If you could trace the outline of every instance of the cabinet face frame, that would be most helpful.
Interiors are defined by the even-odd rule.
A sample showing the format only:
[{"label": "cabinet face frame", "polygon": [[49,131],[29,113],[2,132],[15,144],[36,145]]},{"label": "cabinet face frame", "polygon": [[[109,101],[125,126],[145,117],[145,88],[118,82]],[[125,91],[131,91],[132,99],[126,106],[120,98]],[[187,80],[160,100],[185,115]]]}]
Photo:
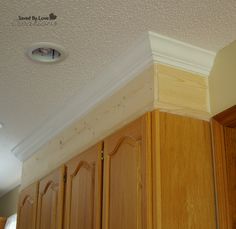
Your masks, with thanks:
[{"label": "cabinet face frame", "polygon": [[[92,222],[88,229],[101,229],[101,222],[102,200],[102,157],[103,143],[101,142],[92,147],[85,151],[66,163],[67,175],[66,189],[65,198],[65,218],[64,229],[72,229],[75,227],[71,226],[71,215],[72,195],[73,188],[72,186],[73,180],[82,173],[82,175],[88,174],[92,175],[92,184],[88,185],[91,189],[90,197],[92,202],[92,206],[78,206],[85,209],[92,208],[91,216]],[[80,199],[79,204],[83,204]],[[79,177],[78,177],[78,179],[84,179]],[[78,189],[78,194],[80,191]],[[84,192],[85,196],[87,194]],[[82,192],[84,191],[82,188]]]},{"label": "cabinet face frame", "polygon": [[230,191],[229,184],[229,178],[227,172],[227,160],[226,153],[227,155],[226,149],[227,141],[225,138],[225,133],[227,130],[227,128],[231,128],[236,129],[236,105],[220,113],[213,117],[211,121],[214,152],[215,179],[215,182],[217,194],[217,201],[218,209],[217,207],[218,215],[218,220],[219,228],[226,229],[233,229],[231,214],[232,214],[230,204],[230,199],[229,195]]},{"label": "cabinet face frame", "polygon": [[[37,208],[38,195],[38,191],[39,183],[37,182],[24,189],[20,194],[18,203],[17,222],[17,229],[26,229],[21,227],[21,222],[22,220],[26,220],[28,224],[30,229],[36,229]],[[32,225],[30,225],[29,218],[25,219],[21,217],[22,210],[25,205],[28,201],[31,205],[32,203],[32,216],[31,221]]]},{"label": "cabinet face frame", "polygon": [[[112,199],[111,201],[110,195],[115,193],[115,188],[110,185],[115,183],[111,176],[112,170],[112,166],[121,166],[121,164],[112,164],[112,162],[119,153],[119,149],[124,154],[121,148],[123,146],[126,151],[129,146],[130,151],[126,153],[131,153],[131,151],[136,154],[129,156],[129,159],[136,158],[136,163],[131,163],[133,175],[136,173],[136,183],[131,185],[136,185],[137,189],[137,199],[132,199],[132,203],[136,203],[137,207],[136,211],[137,220],[135,224],[137,227],[132,229],[152,229],[152,188],[151,182],[152,178],[151,176],[152,172],[151,159],[151,116],[149,112],[140,118],[124,127],[105,139],[104,142],[104,166],[103,189],[103,216],[102,229],[114,229],[110,227],[111,220],[110,214],[116,212],[120,213],[120,210],[124,203],[130,199],[124,199],[128,196],[123,193],[123,199],[117,208],[111,209]],[[121,191],[124,189],[124,183],[121,176],[120,184],[123,184]],[[126,165],[126,168],[129,164],[129,160]],[[120,155],[123,160],[124,155]],[[115,178],[119,175],[115,174]],[[128,225],[124,225],[126,229]],[[115,171],[112,176],[114,177]],[[124,221],[128,224],[128,222]],[[133,221],[129,223],[135,222]]]},{"label": "cabinet face frame", "polygon": [[[47,225],[48,228],[53,229],[62,229],[63,225],[63,221],[64,199],[64,187],[65,181],[64,183],[65,173],[65,167],[64,165],[54,171],[40,181],[39,184],[38,202],[37,211],[37,229],[41,229],[42,220],[41,215],[45,213],[45,212],[49,214],[54,216],[54,217],[51,222],[50,220],[50,225]],[[51,202],[51,209],[42,209],[43,199],[50,191],[52,195],[50,204]],[[53,212],[48,212],[51,211]]]}]

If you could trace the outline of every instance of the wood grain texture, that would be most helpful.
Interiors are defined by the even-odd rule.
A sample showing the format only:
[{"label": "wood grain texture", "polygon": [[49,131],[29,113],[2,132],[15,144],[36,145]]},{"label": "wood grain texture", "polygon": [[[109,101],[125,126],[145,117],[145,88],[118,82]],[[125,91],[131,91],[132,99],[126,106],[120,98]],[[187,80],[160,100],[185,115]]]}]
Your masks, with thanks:
[{"label": "wood grain texture", "polygon": [[38,189],[38,182],[31,185],[25,189],[20,193],[18,206],[17,229],[36,229],[36,223],[37,209]]},{"label": "wood grain texture", "polygon": [[102,143],[99,143],[84,152],[66,163],[67,171],[66,196],[65,223],[65,229],[73,229],[77,228],[90,229],[101,229],[101,220],[102,198],[102,164],[101,157],[102,147]]},{"label": "wood grain texture", "polygon": [[37,229],[62,229],[63,225],[64,195],[64,184],[65,166],[63,165],[58,169],[53,172],[39,182],[38,208],[37,209]]},{"label": "wood grain texture", "polygon": [[227,180],[228,188],[229,207],[230,213],[229,213],[231,224],[231,228],[235,229],[236,227],[236,128],[232,128],[224,127],[224,131],[226,159]]},{"label": "wood grain texture", "polygon": [[159,202],[155,203],[154,207],[154,223],[155,229],[173,229],[177,228],[186,229],[216,229],[216,223],[214,190],[212,157],[210,127],[208,122],[166,113],[161,113],[155,112],[153,124],[153,129],[157,131],[153,144],[155,144],[153,154],[156,165],[154,165],[154,173],[155,179],[160,179],[160,181],[155,181],[154,194],[154,200]]},{"label": "wood grain texture", "polygon": [[212,128],[212,133],[214,148],[215,177],[215,182],[217,194],[218,218],[219,228],[227,229],[236,228],[236,183],[235,179],[236,169],[236,112],[236,106],[234,106],[218,114],[213,117],[211,122]]},{"label": "wood grain texture", "polygon": [[4,227],[6,223],[7,218],[5,217],[0,217],[0,229],[4,229]]},{"label": "wood grain texture", "polygon": [[161,104],[170,104],[179,108],[191,109],[197,112],[201,111],[204,112],[210,112],[209,108],[208,87],[208,83],[207,78],[200,75],[195,74],[163,65],[157,65],[158,88],[156,93],[158,93],[158,102]]},{"label": "wood grain texture", "polygon": [[149,113],[137,120],[105,139],[104,144],[104,179],[103,202],[103,229],[152,229],[152,199],[151,176],[151,137],[150,114]]},{"label": "wood grain texture", "polygon": [[153,181],[152,179],[153,184],[152,189],[153,187],[153,229],[162,229],[162,211],[161,190],[161,149],[160,134],[161,136],[160,129],[160,112],[156,110],[152,112],[152,157],[153,177]]},{"label": "wood grain texture", "polygon": [[230,229],[232,228],[231,224],[230,211],[229,203],[228,190],[227,166],[226,151],[225,147],[224,128],[219,122],[214,119],[211,120],[212,131],[212,135],[214,151],[213,150],[214,160],[214,164],[215,170],[214,168],[215,176],[215,183],[217,195],[217,204],[218,208],[217,212],[218,222],[219,228],[226,229]]},{"label": "wood grain texture", "polygon": [[228,109],[214,116],[214,119],[220,123],[222,123],[220,124],[226,127],[235,128],[236,128],[236,105],[232,106],[234,107],[231,107]]}]

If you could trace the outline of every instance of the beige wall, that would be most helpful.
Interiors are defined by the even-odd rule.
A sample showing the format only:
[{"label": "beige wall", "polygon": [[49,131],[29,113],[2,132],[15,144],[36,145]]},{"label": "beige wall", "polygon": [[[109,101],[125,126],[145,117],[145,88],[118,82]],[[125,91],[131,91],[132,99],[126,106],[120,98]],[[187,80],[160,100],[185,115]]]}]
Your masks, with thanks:
[{"label": "beige wall", "polygon": [[0,198],[0,216],[3,216],[8,217],[8,216],[12,215],[17,212],[17,206],[19,191],[19,186],[17,187]]},{"label": "beige wall", "polygon": [[209,77],[209,84],[210,98],[211,110],[212,116],[236,104],[236,61],[235,63],[236,57],[236,41],[235,41],[224,48],[217,54],[213,68]]}]

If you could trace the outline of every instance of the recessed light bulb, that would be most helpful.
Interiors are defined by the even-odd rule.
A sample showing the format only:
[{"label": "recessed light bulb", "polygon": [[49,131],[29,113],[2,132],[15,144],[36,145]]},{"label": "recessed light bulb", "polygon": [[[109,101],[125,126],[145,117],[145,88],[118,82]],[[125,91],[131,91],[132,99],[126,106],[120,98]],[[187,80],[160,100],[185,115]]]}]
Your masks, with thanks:
[{"label": "recessed light bulb", "polygon": [[0,125],[0,129],[3,128],[3,124],[1,122]]},{"label": "recessed light bulb", "polygon": [[63,60],[67,55],[67,54],[62,46],[57,45],[53,43],[45,42],[40,42],[33,44],[28,48],[26,53],[30,59],[31,59],[38,62],[49,63],[57,62]]}]

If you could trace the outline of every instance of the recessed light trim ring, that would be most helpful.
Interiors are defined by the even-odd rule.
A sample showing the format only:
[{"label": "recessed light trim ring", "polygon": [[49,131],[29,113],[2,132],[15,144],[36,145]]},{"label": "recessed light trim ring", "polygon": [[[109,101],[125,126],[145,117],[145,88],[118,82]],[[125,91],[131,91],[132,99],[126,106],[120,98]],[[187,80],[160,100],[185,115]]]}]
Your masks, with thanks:
[{"label": "recessed light trim ring", "polygon": [[26,54],[30,59],[38,62],[45,63],[53,63],[61,61],[65,59],[67,55],[66,51],[65,50],[62,46],[52,43],[48,42],[39,42],[31,45],[30,48],[27,49]]}]

